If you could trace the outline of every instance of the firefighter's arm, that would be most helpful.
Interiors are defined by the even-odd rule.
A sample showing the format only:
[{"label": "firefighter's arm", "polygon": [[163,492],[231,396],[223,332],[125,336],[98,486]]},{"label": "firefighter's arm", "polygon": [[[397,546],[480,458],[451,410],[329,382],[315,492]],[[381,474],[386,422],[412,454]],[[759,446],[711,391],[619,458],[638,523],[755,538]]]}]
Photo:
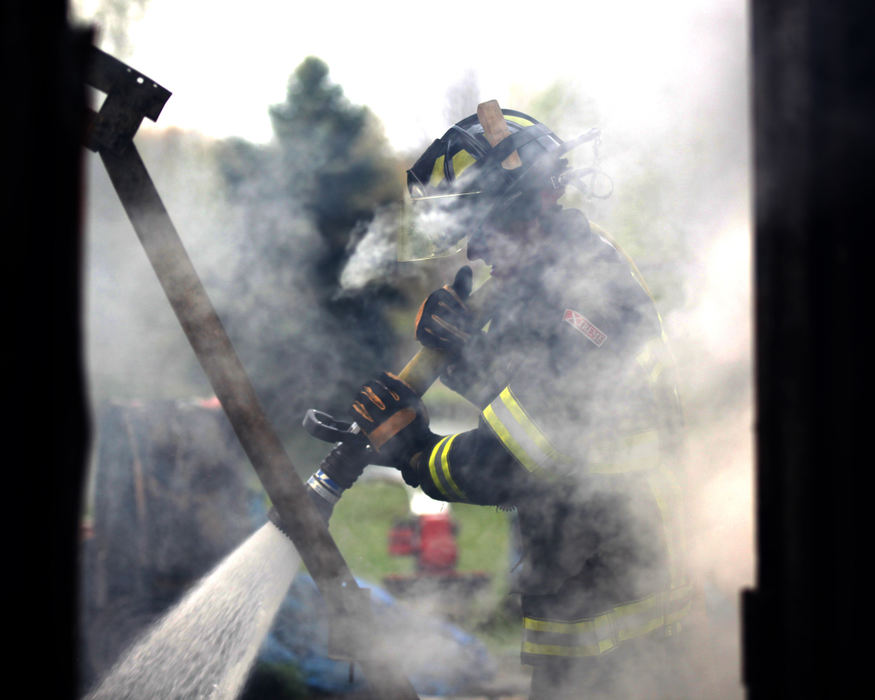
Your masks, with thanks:
[{"label": "firefighter's arm", "polygon": [[428,427],[428,413],[421,400],[409,386],[393,374],[384,372],[362,386],[351,408],[351,412],[374,449],[377,463],[398,468],[409,485],[421,487],[428,494],[438,500],[467,502],[485,505],[510,503],[524,487],[528,474],[495,436],[487,423],[482,420],[478,429],[447,436],[436,435]]},{"label": "firefighter's arm", "polygon": [[403,470],[408,482],[416,481],[428,495],[438,500],[464,502],[480,505],[498,505],[513,504],[523,494],[531,491],[535,477],[505,446],[483,419],[477,429],[442,437],[432,445],[415,455],[410,465]]}]

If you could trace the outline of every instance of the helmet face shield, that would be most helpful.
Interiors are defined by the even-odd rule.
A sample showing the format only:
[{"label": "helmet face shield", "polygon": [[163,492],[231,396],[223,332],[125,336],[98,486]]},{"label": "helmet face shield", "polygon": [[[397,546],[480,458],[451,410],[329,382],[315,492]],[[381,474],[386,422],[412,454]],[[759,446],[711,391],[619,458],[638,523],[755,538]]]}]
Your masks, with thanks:
[{"label": "helmet face shield", "polygon": [[398,261],[411,261],[432,259],[451,256],[463,251],[471,234],[479,228],[487,213],[484,201],[475,195],[460,195],[456,196],[438,196],[422,198],[406,204],[404,225],[400,228],[398,241],[397,256]]}]

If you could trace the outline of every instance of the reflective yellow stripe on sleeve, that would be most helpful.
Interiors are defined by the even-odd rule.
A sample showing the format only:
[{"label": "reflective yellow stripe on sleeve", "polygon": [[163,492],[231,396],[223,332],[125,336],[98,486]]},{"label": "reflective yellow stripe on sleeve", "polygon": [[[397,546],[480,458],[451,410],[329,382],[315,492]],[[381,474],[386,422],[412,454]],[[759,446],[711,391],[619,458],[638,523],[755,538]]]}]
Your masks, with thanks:
[{"label": "reflective yellow stripe on sleeve", "polygon": [[432,450],[429,459],[429,472],[432,481],[438,490],[449,499],[463,501],[467,500],[463,491],[458,487],[451,474],[449,460],[449,452],[456,435],[451,435],[440,440]]},{"label": "reflective yellow stripe on sleeve", "polygon": [[526,469],[534,474],[541,474],[546,470],[569,460],[557,450],[529,416],[508,386],[483,411],[481,415],[505,447]]}]

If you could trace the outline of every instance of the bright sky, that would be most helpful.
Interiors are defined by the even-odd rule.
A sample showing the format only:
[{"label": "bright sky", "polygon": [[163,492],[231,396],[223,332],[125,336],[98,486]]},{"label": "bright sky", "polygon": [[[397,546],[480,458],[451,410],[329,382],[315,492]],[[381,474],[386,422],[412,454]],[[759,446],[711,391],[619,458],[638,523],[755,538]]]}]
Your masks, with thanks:
[{"label": "bright sky", "polygon": [[[505,107],[514,107],[514,97],[540,92],[557,80],[566,80],[596,100],[602,113],[629,128],[666,117],[665,102],[708,87],[709,72],[726,51],[744,51],[744,37],[738,34],[745,11],[744,0],[674,0],[670,3],[630,0],[559,2],[552,0],[522,4],[448,1],[428,4],[397,0],[371,0],[367,2],[292,2],[277,0],[218,1],[214,0],[150,0],[141,18],[129,28],[130,46],[120,58],[174,92],[159,120],[160,126],[179,126],[217,137],[238,136],[263,143],[272,136],[266,108],[284,100],[288,76],[307,55],[317,55],[328,63],[332,77],[353,103],[368,105],[382,121],[391,143],[399,149],[438,137],[447,127],[443,106],[447,89],[474,70],[483,99],[496,98]],[[91,18],[101,0],[73,0],[77,18]]]}]

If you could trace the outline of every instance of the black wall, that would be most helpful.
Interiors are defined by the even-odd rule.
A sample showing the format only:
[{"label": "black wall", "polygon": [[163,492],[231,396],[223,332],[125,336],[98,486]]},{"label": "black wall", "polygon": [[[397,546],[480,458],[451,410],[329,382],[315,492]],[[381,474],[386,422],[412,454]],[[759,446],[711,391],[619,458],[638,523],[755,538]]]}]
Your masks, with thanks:
[{"label": "black wall", "polygon": [[3,611],[6,651],[7,684],[25,689],[21,694],[57,698],[76,696],[76,537],[88,434],[83,386],[80,325],[81,303],[81,136],[84,102],[82,75],[89,36],[68,29],[64,2],[3,1],[0,19],[0,83],[2,87],[2,158],[0,162],[2,301],[4,336],[0,381],[4,432],[0,508],[3,515]]},{"label": "black wall", "polygon": [[872,446],[868,383],[871,267],[875,105],[875,46],[872,2],[753,0],[752,21],[755,184],[755,329],[757,440],[757,588],[745,595],[743,669],[750,698],[852,696],[868,685],[866,649],[871,647],[870,585],[865,565],[872,549],[868,509]]}]

